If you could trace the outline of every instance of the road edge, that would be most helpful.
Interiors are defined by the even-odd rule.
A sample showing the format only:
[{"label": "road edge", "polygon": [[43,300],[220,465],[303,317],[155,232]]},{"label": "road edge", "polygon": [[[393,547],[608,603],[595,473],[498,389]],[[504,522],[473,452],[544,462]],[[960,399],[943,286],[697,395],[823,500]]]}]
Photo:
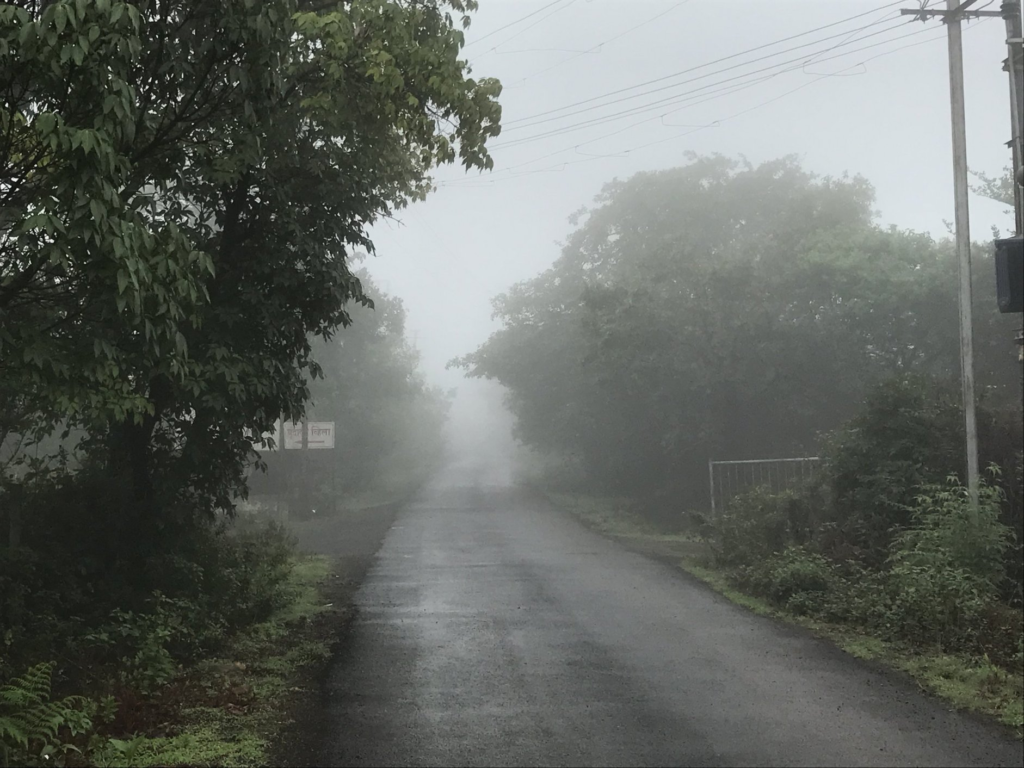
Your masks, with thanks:
[{"label": "road edge", "polygon": [[605,529],[593,519],[570,508],[539,486],[525,485],[519,486],[541,502],[562,513],[569,515],[589,530],[617,543],[630,551],[665,565],[677,576],[693,586],[706,590],[755,615],[774,621],[790,630],[803,630],[872,670],[914,687],[938,702],[980,723],[999,729],[1018,741],[1024,741],[1024,725],[1007,721],[995,708],[987,709],[956,695],[956,680],[947,681],[948,687],[935,680],[933,667],[940,665],[944,660],[957,658],[944,654],[936,654],[933,659],[925,654],[914,654],[899,648],[894,644],[848,627],[835,625],[787,613],[754,596],[746,594],[727,582],[724,575],[666,547],[651,546],[657,542],[657,534],[627,535]]}]

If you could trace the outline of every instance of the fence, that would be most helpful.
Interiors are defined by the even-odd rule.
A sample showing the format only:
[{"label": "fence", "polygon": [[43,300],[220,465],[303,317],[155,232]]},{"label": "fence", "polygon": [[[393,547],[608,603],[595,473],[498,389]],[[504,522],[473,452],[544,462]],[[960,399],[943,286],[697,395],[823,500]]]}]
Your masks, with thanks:
[{"label": "fence", "polygon": [[766,488],[769,492],[776,493],[796,486],[814,477],[820,457],[800,457],[794,458],[717,461],[709,459],[708,463],[712,516],[725,510],[729,500],[739,494],[759,488]]}]

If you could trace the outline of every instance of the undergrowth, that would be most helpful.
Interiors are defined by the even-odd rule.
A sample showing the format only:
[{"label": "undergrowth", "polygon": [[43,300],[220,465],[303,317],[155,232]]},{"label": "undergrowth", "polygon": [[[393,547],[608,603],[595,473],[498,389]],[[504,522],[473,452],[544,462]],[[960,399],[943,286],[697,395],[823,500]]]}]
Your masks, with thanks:
[{"label": "undergrowth", "polygon": [[[35,652],[57,651],[58,659],[35,661],[0,687],[0,765],[135,766],[216,765],[244,766],[266,764],[268,746],[281,724],[282,711],[300,669],[325,660],[328,650],[313,621],[321,609],[319,585],[329,570],[326,558],[297,556],[283,528],[242,522],[210,542],[217,545],[192,564],[180,560],[169,570],[182,578],[165,582],[176,589],[173,597],[158,591],[134,608],[116,608],[77,638],[47,635]],[[18,659],[31,658],[32,617],[23,613],[5,615],[20,622],[7,630],[8,647],[19,652]]]}]

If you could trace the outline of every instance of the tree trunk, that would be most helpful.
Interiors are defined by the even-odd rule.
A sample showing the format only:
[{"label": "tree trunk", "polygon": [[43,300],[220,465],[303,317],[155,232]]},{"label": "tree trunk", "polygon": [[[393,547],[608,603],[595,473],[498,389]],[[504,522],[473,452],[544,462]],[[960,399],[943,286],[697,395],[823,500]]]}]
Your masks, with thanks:
[{"label": "tree trunk", "polygon": [[8,546],[9,550],[12,554],[20,547],[21,539],[21,522],[19,512],[17,506],[13,506],[8,510],[9,530],[9,535]]},{"label": "tree trunk", "polygon": [[152,476],[150,443],[154,422],[151,417],[146,417],[142,424],[124,423],[111,426],[109,436],[109,474],[115,490],[119,488],[126,489],[126,493],[120,497],[120,517],[122,529],[136,553],[143,554],[149,550],[155,542],[157,524],[159,519]]}]

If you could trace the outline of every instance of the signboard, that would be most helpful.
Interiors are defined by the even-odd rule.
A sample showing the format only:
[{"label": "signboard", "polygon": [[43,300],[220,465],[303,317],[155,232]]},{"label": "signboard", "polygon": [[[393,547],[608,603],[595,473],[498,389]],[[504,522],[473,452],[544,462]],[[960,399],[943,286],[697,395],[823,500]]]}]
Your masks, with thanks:
[{"label": "signboard", "polygon": [[308,422],[307,448],[312,449],[333,449],[335,445],[335,422]]},{"label": "signboard", "polygon": [[285,449],[301,449],[303,446],[302,441],[303,431],[301,422],[290,422],[283,425],[284,434],[283,439]]}]

